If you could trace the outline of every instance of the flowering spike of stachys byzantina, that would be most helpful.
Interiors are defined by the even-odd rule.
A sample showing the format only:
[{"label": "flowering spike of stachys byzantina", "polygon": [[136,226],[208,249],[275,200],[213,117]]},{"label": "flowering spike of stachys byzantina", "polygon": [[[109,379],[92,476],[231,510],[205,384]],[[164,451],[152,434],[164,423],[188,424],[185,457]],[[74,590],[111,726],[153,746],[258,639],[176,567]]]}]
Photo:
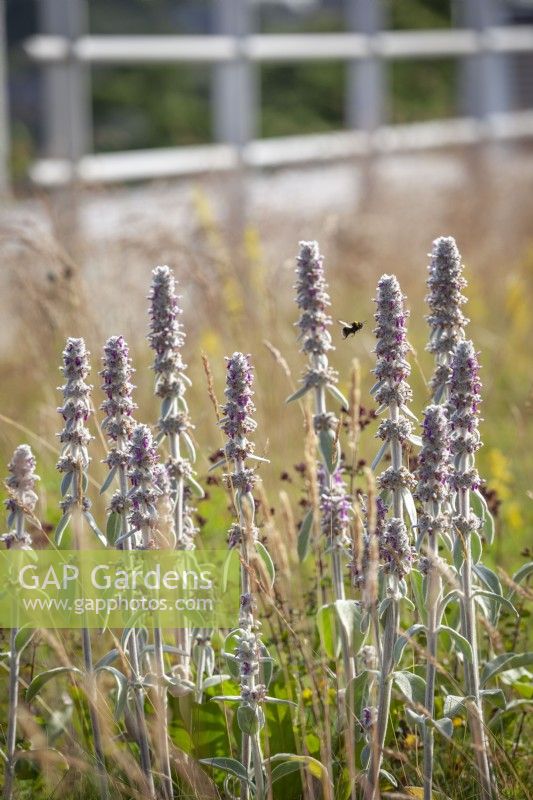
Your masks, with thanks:
[{"label": "flowering spike of stachys byzantina", "polygon": [[429,277],[427,281],[428,291],[426,298],[430,311],[426,318],[430,327],[430,338],[427,349],[436,355],[436,369],[431,381],[431,386],[436,402],[442,397],[450,378],[450,362],[451,354],[457,343],[464,339],[466,326],[469,321],[462,311],[461,306],[468,301],[461,291],[466,287],[467,283],[463,276],[463,267],[454,237],[440,237],[433,242],[428,269]]},{"label": "flowering spike of stachys byzantina", "polygon": [[139,424],[133,430],[129,445],[128,470],[131,487],[128,496],[130,507],[129,521],[131,528],[131,533],[138,532],[142,533],[143,549],[153,549],[155,545],[158,520],[157,503],[163,492],[161,485],[161,475],[157,468],[158,458],[151,431],[146,425]]},{"label": "flowering spike of stachys byzantina", "polygon": [[[100,373],[103,380],[101,387],[107,398],[101,403],[101,410],[106,414],[102,427],[114,445],[106,460],[110,468],[120,465],[115,462],[115,453],[123,449],[124,442],[128,440],[134,427],[133,413],[137,406],[132,399],[133,386],[130,380],[135,370],[132,367],[127,344],[122,336],[111,336],[104,345],[103,368]],[[125,464],[124,457],[120,456],[120,464]]]},{"label": "flowering spike of stachys byzantina", "polygon": [[[191,422],[185,397],[186,389],[191,383],[184,371],[186,367],[182,360],[181,349],[185,340],[185,331],[179,320],[182,311],[179,306],[174,275],[169,266],[159,266],[154,270],[150,293],[150,322],[149,342],[155,352],[154,369],[157,377],[155,391],[162,401],[157,441],[167,436],[170,454],[167,465],[171,483],[171,493],[174,510],[174,523],[177,547],[181,549],[191,549],[196,529],[192,523],[193,508],[187,501],[193,489],[201,498],[204,492],[195,479],[191,464],[195,459],[195,451],[190,432],[194,426]],[[181,444],[184,444],[189,458],[183,456]]]},{"label": "flowering spike of stachys byzantina", "polygon": [[479,376],[479,364],[477,354],[471,341],[467,340],[458,343],[452,356],[449,392],[448,413],[452,432],[451,439],[451,450],[454,457],[454,472],[452,476],[452,485],[454,489],[470,489],[475,490],[479,488],[480,478],[474,466],[474,455],[481,445],[479,430],[479,405],[481,401],[480,391],[482,386]]},{"label": "flowering spike of stachys byzantina", "polygon": [[377,381],[373,389],[377,402],[384,407],[394,404],[403,409],[413,396],[406,379],[410,376],[410,366],[406,358],[410,348],[406,336],[406,323],[408,312],[404,306],[405,297],[395,276],[383,275],[378,282],[375,313],[376,327],[374,331],[377,341],[375,349],[377,361],[374,371]]},{"label": "flowering spike of stachys byzantina", "polygon": [[245,462],[247,458],[253,457],[254,444],[246,437],[256,429],[257,425],[252,415],[255,410],[253,399],[253,368],[249,356],[235,351],[232,356],[226,359],[227,365],[225,397],[226,401],[221,408],[223,416],[219,424],[229,439],[224,450],[226,462],[233,465],[233,471],[224,476],[226,482],[235,492],[238,505],[245,499],[252,521],[254,512],[254,503],[252,493],[253,487],[257,480],[257,476],[255,470],[246,466]]},{"label": "flowering spike of stachys byzantina", "polygon": [[29,445],[23,444],[16,448],[8,465],[9,475],[5,482],[9,495],[5,503],[8,513],[8,525],[12,530],[0,537],[8,549],[29,549],[31,545],[31,537],[25,532],[24,521],[25,514],[35,522],[34,511],[38,499],[35,489],[35,484],[40,478],[35,474],[36,460]]},{"label": "flowering spike of stachys byzantina", "polygon": [[173,375],[175,380],[179,380],[179,374],[185,367],[182,360],[180,350],[185,340],[185,333],[183,327],[179,321],[179,316],[182,312],[178,304],[178,297],[175,290],[175,280],[173,272],[168,266],[157,266],[152,273],[152,283],[148,298],[150,302],[150,330],[148,338],[151,346],[156,352],[154,370],[158,377],[157,393],[160,397],[172,396],[176,388],[168,376]]},{"label": "flowering spike of stachys byzantina", "polygon": [[309,356],[309,364],[302,378],[302,386],[287,401],[298,399],[311,389],[327,388],[330,392],[335,393],[337,399],[344,405],[345,401],[337,388],[338,376],[337,372],[329,366],[327,352],[334,349],[328,328],[332,325],[332,319],[327,310],[331,305],[324,273],[323,258],[320,254],[317,241],[306,242],[302,241],[296,261],[296,304],[302,310],[298,324],[302,352]]},{"label": "flowering spike of stachys byzantina", "polygon": [[76,467],[84,469],[88,466],[89,460],[87,446],[91,438],[86,423],[91,413],[90,398],[91,387],[84,382],[90,370],[89,363],[89,354],[86,348],[84,340],[80,338],[68,338],[63,353],[63,365],[61,369],[66,381],[61,388],[64,400],[63,404],[58,410],[65,422],[64,429],[59,435],[62,446],[61,458],[57,468],[63,472],[67,472]]},{"label": "flowering spike of stachys byzantina", "polygon": [[450,456],[450,428],[448,419],[444,408],[439,405],[430,405],[425,409],[422,431],[422,447],[418,457],[418,482],[416,490],[416,497],[423,503],[435,504],[435,517],[442,503],[446,502],[449,496]]},{"label": "flowering spike of stachys byzantina", "polygon": [[89,463],[88,444],[92,438],[86,425],[91,413],[90,393],[92,388],[85,381],[90,370],[89,354],[82,338],[68,338],[63,353],[63,362],[62,371],[66,382],[61,388],[63,395],[63,405],[57,409],[64,421],[64,427],[59,437],[62,446],[57,468],[64,475],[61,485],[61,498],[60,505],[63,515],[56,530],[56,544],[60,543],[64,531],[70,519],[72,508],[77,505],[84,514],[91,528],[100,540],[105,544],[105,539],[99,530],[93,517],[89,512],[90,502],[85,495],[86,486],[88,479],[86,473]]},{"label": "flowering spike of stachys byzantina", "polygon": [[351,556],[351,544],[350,527],[353,516],[353,498],[348,494],[345,483],[340,470],[336,470],[330,477],[323,466],[319,463],[317,471],[320,490],[319,506],[321,514],[321,529],[326,541],[326,553],[334,549],[341,551],[347,556]]}]

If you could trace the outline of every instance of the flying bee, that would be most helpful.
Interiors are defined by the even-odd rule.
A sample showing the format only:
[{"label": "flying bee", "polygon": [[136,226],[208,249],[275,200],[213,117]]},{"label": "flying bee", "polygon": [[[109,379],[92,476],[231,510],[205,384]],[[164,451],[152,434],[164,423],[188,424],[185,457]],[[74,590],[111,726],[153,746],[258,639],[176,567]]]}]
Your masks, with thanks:
[{"label": "flying bee", "polygon": [[350,323],[340,320],[338,321],[342,327],[343,338],[346,339],[351,335],[354,335],[364,327],[364,321],[354,321]]}]

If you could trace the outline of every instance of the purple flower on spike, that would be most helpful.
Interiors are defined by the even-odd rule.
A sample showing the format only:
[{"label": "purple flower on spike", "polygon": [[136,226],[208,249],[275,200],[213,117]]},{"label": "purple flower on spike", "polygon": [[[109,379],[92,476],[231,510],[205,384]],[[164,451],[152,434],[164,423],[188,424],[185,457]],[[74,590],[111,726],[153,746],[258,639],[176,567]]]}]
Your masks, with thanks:
[{"label": "purple flower on spike", "polygon": [[374,371],[378,384],[374,394],[379,405],[389,406],[395,404],[400,407],[405,406],[411,399],[412,394],[407,379],[410,373],[410,366],[406,359],[409,348],[406,336],[406,321],[409,314],[404,307],[405,298],[401,291],[400,286],[395,276],[383,275],[379,281],[377,289],[375,321],[376,320],[375,334],[377,339],[376,349],[377,361]]},{"label": "purple flower on spike", "polygon": [[452,478],[452,484],[457,490],[479,488],[480,478],[473,465],[473,456],[482,444],[479,432],[479,407],[481,400],[480,393],[482,386],[479,376],[479,366],[477,354],[470,340],[459,342],[453,353],[449,389],[448,413],[451,427],[451,451],[455,459],[456,466]]},{"label": "purple flower on spike", "polygon": [[466,287],[467,283],[463,276],[463,268],[459,251],[453,237],[440,237],[433,242],[427,285],[429,290],[426,299],[431,313],[426,318],[431,330],[430,339],[427,349],[436,355],[436,369],[430,384],[435,395],[449,382],[451,372],[450,365],[450,355],[458,342],[464,339],[466,326],[469,321],[462,311],[461,306],[468,301],[461,291]]}]

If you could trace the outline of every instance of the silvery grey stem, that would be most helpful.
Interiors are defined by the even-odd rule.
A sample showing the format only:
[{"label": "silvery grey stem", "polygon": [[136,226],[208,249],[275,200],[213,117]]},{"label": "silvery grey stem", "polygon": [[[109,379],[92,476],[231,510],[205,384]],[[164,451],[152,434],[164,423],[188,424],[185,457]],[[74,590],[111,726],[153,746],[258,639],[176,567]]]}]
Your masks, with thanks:
[{"label": "silvery grey stem", "polygon": [[[393,573],[393,594],[389,605],[385,613],[385,621],[382,641],[377,724],[377,748],[371,750],[368,775],[370,786],[369,800],[379,797],[379,779],[391,702],[392,688],[391,674],[394,667],[394,648],[398,634],[399,622],[398,581],[397,575]],[[401,445],[397,438],[393,438],[390,445],[391,465],[393,470],[400,470],[402,463],[402,454]],[[393,493],[393,514],[396,519],[403,520],[403,502],[400,488],[394,488]],[[398,422],[399,410],[397,403],[392,403],[389,407],[389,419],[394,422]]]},{"label": "silvery grey stem", "polygon": [[166,800],[172,800],[173,794],[167,726],[168,711],[167,694],[167,688],[165,684],[165,675],[164,654],[162,633],[160,627],[154,628],[154,648],[156,671],[158,682],[157,690],[158,700],[160,706],[157,710],[160,717],[157,727],[160,733],[159,740],[159,758],[161,766],[163,789]]},{"label": "silvery grey stem", "polygon": [[[264,800],[264,781],[262,764],[263,760],[260,739],[260,731],[253,735],[242,733],[242,746],[241,755],[243,764],[248,772],[251,763],[254,772],[257,800]],[[246,597],[251,597],[250,566],[250,556],[248,543],[251,521],[244,512],[241,500],[239,504],[239,525],[242,533],[240,545],[241,561],[240,573],[241,577],[241,596]],[[254,622],[253,615],[251,612],[242,616],[241,626],[248,635],[254,636]],[[256,688],[255,674],[252,670],[249,675],[242,679],[251,694],[255,692]],[[238,457],[235,461],[235,473],[241,473],[245,467],[244,459]],[[249,796],[249,788],[247,784],[241,783],[241,799],[246,800]]]},{"label": "silvery grey stem", "polygon": [[[231,471],[224,474],[224,481],[233,494],[238,520],[230,529],[228,544],[230,548],[239,547],[241,593],[239,609],[239,627],[234,632],[236,644],[234,651],[239,673],[240,691],[240,702],[237,712],[237,718],[241,734],[241,761],[249,776],[251,767],[255,778],[255,797],[261,800],[265,799],[265,789],[261,748],[261,730],[265,722],[262,704],[266,696],[267,687],[256,680],[260,673],[262,644],[257,630],[259,626],[254,614],[255,607],[250,577],[250,550],[254,549],[258,531],[254,524],[255,508],[253,489],[258,477],[254,469],[247,467],[246,460],[254,453],[254,444],[248,437],[257,427],[253,414],[255,407],[253,401],[253,368],[249,356],[237,352],[227,359],[227,371],[225,395],[226,401],[221,408],[224,415],[218,423],[228,438],[224,450],[225,462]],[[240,789],[241,800],[247,800],[250,795],[249,783],[243,780]]]},{"label": "silvery grey stem", "polygon": [[466,691],[473,699],[468,708],[469,723],[481,786],[481,800],[495,800],[498,791],[491,774],[487,736],[485,732],[479,682],[479,660],[474,600],[472,590],[472,558],[471,539],[479,524],[479,519],[472,514],[470,506],[470,491],[479,489],[480,478],[475,466],[475,454],[481,446],[478,409],[481,400],[478,356],[471,341],[460,341],[455,348],[451,362],[448,410],[452,432],[451,449],[455,459],[452,485],[456,492],[456,514],[454,521],[458,543],[463,552],[463,561],[460,573],[462,593],[460,600],[463,634],[470,644],[472,653],[472,662],[465,661],[465,675]]},{"label": "silvery grey stem", "polygon": [[451,433],[448,417],[443,406],[435,404],[425,408],[422,428],[421,449],[418,460],[418,479],[416,495],[422,506],[422,513],[418,518],[419,542],[423,543],[426,536],[425,556],[420,558],[419,565],[421,573],[426,574],[426,587],[425,604],[427,616],[426,635],[427,641],[425,707],[427,715],[424,721],[423,737],[424,743],[424,800],[432,800],[434,729],[432,724],[435,704],[434,700],[437,659],[438,629],[441,621],[439,607],[442,593],[441,564],[438,552],[439,535],[448,533],[450,529],[450,488],[451,466],[450,453]]},{"label": "silvery grey stem", "polygon": [[[427,660],[426,675],[425,706],[430,718],[434,719],[434,702],[437,655],[437,634],[439,622],[437,618],[438,606],[442,591],[442,583],[437,563],[438,553],[438,545],[436,533],[430,532],[427,550],[429,561],[427,580]],[[425,724],[423,737],[424,743],[424,800],[432,800],[433,771],[434,730],[431,725]]]},{"label": "silvery grey stem", "polygon": [[[340,553],[334,542],[331,549],[332,569],[332,581],[335,600],[345,600],[345,592],[343,572],[343,566]],[[344,676],[343,685],[346,686],[354,676],[354,660],[350,652],[350,647],[348,637],[346,632],[344,626],[340,626],[341,630],[341,644],[343,663]],[[327,414],[325,391],[324,385],[320,385],[315,388],[315,410],[316,416]],[[327,478],[328,487],[331,489],[332,477],[330,473],[330,466],[324,461],[324,467]]]},{"label": "silvery grey stem", "polygon": [[[141,768],[145,777],[150,797],[155,797],[155,790],[151,766],[150,751],[144,709],[144,693],[141,682],[142,677],[139,659],[137,633],[133,628],[128,639],[127,650],[130,660],[134,685],[133,691],[141,764]],[[126,505],[125,504],[121,514],[121,536],[125,537],[123,546],[126,551],[132,550],[132,538],[130,534]],[[126,470],[125,466],[121,465],[118,470],[121,495],[126,498],[128,492]],[[119,447],[124,444],[119,441]]]},{"label": "silvery grey stem", "polygon": [[[87,686],[87,698],[92,731],[96,763],[101,795],[103,800],[107,800],[110,796],[100,724],[97,706],[97,692],[96,679],[93,666],[92,648],[89,628],[82,628],[82,650]],[[79,528],[81,524],[81,510],[83,498],[80,480],[80,469],[75,469],[73,476],[73,492],[78,504],[77,515],[77,525],[75,531],[75,549],[81,549],[80,545]]]},{"label": "silvery grey stem", "polygon": [[[20,655],[16,647],[17,628],[12,628],[10,636],[9,688],[8,693],[8,726],[6,740],[6,755],[5,774],[3,794],[4,800],[11,800],[13,793],[15,762],[16,737],[17,727],[18,693],[18,687],[20,667]],[[24,516],[22,511],[18,510],[16,514],[16,532],[17,538],[22,539],[24,534]]]},{"label": "silvery grey stem", "polygon": [[[128,518],[131,532],[141,532],[144,549],[155,549],[160,535],[159,527],[159,505],[164,498],[168,498],[169,484],[167,472],[159,463],[151,432],[148,426],[140,424],[133,429],[130,440],[128,455],[128,475],[131,487],[128,496],[130,513]],[[158,754],[162,776],[164,796],[168,800],[172,797],[172,780],[168,742],[167,691],[165,681],[163,640],[160,627],[155,619],[154,633],[154,655],[156,666],[157,682],[156,693],[159,706],[156,723],[159,742]]]},{"label": "silvery grey stem", "polygon": [[[467,694],[473,697],[473,702],[468,705],[468,715],[477,765],[481,781],[480,794],[482,800],[496,800],[497,794],[491,775],[488,752],[488,744],[484,723],[482,701],[480,693],[478,649],[475,610],[472,592],[472,565],[471,542],[470,536],[464,537],[464,561],[461,573],[462,594],[461,601],[463,618],[465,627],[464,634],[472,647],[472,662],[465,662],[465,677]],[[468,519],[470,514],[469,490],[459,490],[457,498],[458,510],[460,515]]]},{"label": "silvery grey stem", "polygon": [[[180,548],[184,542],[184,479],[182,475],[171,478],[173,492],[174,504],[174,526],[176,538],[176,547]],[[176,643],[178,648],[181,652],[178,656],[178,661],[183,671],[183,678],[187,680],[190,676],[190,662],[191,640],[189,629],[185,628],[176,629]],[[168,433],[169,448],[172,460],[178,462],[181,457],[179,436],[175,433]]]}]

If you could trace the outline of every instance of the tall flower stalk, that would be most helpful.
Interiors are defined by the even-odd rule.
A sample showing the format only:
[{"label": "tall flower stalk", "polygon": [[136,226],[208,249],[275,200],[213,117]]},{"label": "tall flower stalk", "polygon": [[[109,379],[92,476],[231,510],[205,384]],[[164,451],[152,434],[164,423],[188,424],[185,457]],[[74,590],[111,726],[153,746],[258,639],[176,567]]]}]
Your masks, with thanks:
[{"label": "tall flower stalk", "polygon": [[[156,450],[150,429],[145,425],[139,424],[133,429],[129,447],[128,468],[131,488],[128,494],[129,515],[128,519],[131,532],[138,532],[141,537],[141,548],[146,549],[154,549],[157,545],[159,534],[158,526],[159,522],[158,504],[166,491],[166,476],[162,476]],[[157,678],[158,682],[157,691],[158,702],[157,727],[159,737],[158,750],[165,800],[171,800],[173,795],[168,736],[168,719],[167,688],[165,679],[164,646],[161,630],[157,625],[154,629],[154,648]]]},{"label": "tall flower stalk", "polygon": [[[445,410],[442,405],[431,405],[426,408],[423,422],[422,447],[419,457],[418,480],[416,495],[424,510],[418,521],[419,536],[426,538],[423,571],[426,575],[427,649],[425,707],[431,722],[434,718],[438,631],[440,623],[439,606],[442,595],[442,569],[438,552],[439,536],[447,533],[450,525],[449,503],[450,487],[450,436],[448,420]],[[423,728],[424,750],[424,800],[431,800],[433,787],[434,726],[427,721]]]},{"label": "tall flower stalk", "polygon": [[433,243],[430,263],[428,267],[429,275],[427,282],[428,292],[426,299],[431,313],[426,318],[430,327],[430,338],[427,348],[435,357],[435,371],[430,383],[434,402],[440,402],[447,399],[451,368],[450,364],[454,348],[465,336],[465,328],[469,321],[462,311],[462,305],[468,301],[461,291],[468,285],[463,275],[463,268],[459,252],[454,237],[439,237]]},{"label": "tall flower stalk", "polygon": [[394,647],[398,636],[400,599],[408,593],[404,577],[411,571],[413,555],[407,527],[404,521],[404,508],[408,513],[412,525],[417,522],[411,490],[414,486],[414,478],[402,461],[402,444],[408,440],[413,441],[412,425],[406,415],[413,416],[407,407],[412,395],[407,379],[410,373],[410,367],[406,359],[409,348],[406,337],[406,321],[408,314],[404,307],[404,297],[395,276],[383,275],[378,284],[376,300],[375,327],[377,364],[374,371],[377,381],[372,391],[379,406],[378,413],[388,411],[388,418],[382,422],[378,433],[384,443],[373,465],[374,469],[388,447],[392,464],[379,475],[378,484],[386,503],[391,509],[392,515],[384,527],[379,546],[384,582],[384,596],[381,608],[381,615],[384,622],[380,670],[379,697],[376,725],[378,746],[370,755],[368,767],[368,797],[373,798],[379,795],[379,776],[390,708],[392,685],[391,677],[394,667]]},{"label": "tall flower stalk", "polygon": [[[62,372],[66,382],[61,388],[63,395],[63,404],[58,410],[64,421],[64,428],[60,434],[61,452],[57,468],[63,475],[61,486],[62,498],[60,502],[63,514],[56,530],[56,544],[60,544],[65,529],[74,516],[74,534],[75,546],[80,549],[84,547],[82,521],[86,521],[102,543],[107,544],[105,538],[100,532],[90,511],[90,502],[85,494],[88,481],[87,472],[90,460],[88,450],[88,444],[92,438],[86,425],[91,413],[90,387],[85,381],[90,370],[89,354],[82,338],[68,338],[63,353]],[[87,685],[87,694],[97,769],[102,797],[109,798],[109,790],[100,725],[96,700],[96,683],[93,661],[90,633],[87,628],[82,628],[82,646]]]},{"label": "tall flower stalk", "polygon": [[[149,295],[150,305],[150,329],[148,337],[150,345],[155,352],[153,368],[156,374],[155,393],[161,400],[161,411],[158,423],[158,440],[167,439],[170,456],[167,466],[171,480],[176,549],[193,550],[196,531],[192,516],[193,510],[188,503],[192,487],[200,497],[204,494],[194,477],[192,466],[195,460],[195,450],[190,434],[192,428],[185,393],[191,382],[185,373],[186,365],[183,361],[181,352],[185,339],[185,331],[178,318],[183,313],[178,302],[173,271],[167,266],[158,266],[152,273],[153,277]],[[189,678],[191,645],[189,631],[182,628],[178,633],[178,644],[183,652],[179,658],[184,680]],[[184,456],[183,445],[188,457]]]},{"label": "tall flower stalk", "polygon": [[[111,520],[115,514],[118,521],[119,541],[117,546],[130,551],[134,545],[129,525],[128,514],[129,503],[128,494],[127,469],[131,436],[135,424],[133,413],[137,407],[132,398],[133,386],[131,382],[133,370],[127,344],[122,336],[113,336],[106,341],[103,354],[103,368],[100,373],[103,380],[102,389],[107,397],[100,406],[106,417],[101,425],[110,442],[110,448],[105,461],[110,470],[102,490],[111,485],[114,478],[118,478],[118,488],[113,494],[110,505]],[[155,795],[147,728],[144,711],[144,695],[138,645],[137,633],[134,628],[128,636],[127,651],[130,662],[137,736],[140,755],[141,768],[146,781],[150,797]]]},{"label": "tall flower stalk", "polygon": [[[225,394],[226,402],[222,407],[223,417],[219,424],[228,438],[225,450],[226,460],[232,471],[225,474],[225,480],[233,492],[239,521],[230,530],[229,547],[239,547],[241,559],[241,590],[239,620],[239,628],[235,635],[236,644],[235,659],[238,666],[241,699],[237,714],[242,736],[241,761],[247,773],[252,769],[255,782],[257,800],[264,800],[266,795],[260,735],[264,722],[262,703],[266,696],[266,687],[261,681],[260,673],[262,646],[258,630],[259,625],[254,615],[255,606],[250,577],[250,564],[258,534],[254,524],[255,506],[252,492],[257,476],[254,469],[247,466],[246,461],[253,455],[254,445],[247,437],[256,429],[256,423],[252,416],[255,408],[252,398],[253,372],[249,357],[235,352],[227,361],[227,373]],[[241,800],[247,800],[249,796],[249,784],[241,781]]]},{"label": "tall flower stalk", "polygon": [[[339,468],[340,452],[338,433],[340,422],[333,412],[327,411],[326,396],[327,391],[346,408],[349,404],[337,387],[338,373],[329,365],[328,354],[333,347],[329,331],[332,321],[327,309],[331,305],[324,273],[323,260],[317,242],[301,242],[296,267],[296,302],[301,311],[298,323],[301,350],[308,358],[308,365],[302,379],[302,386],[288,400],[296,400],[312,390],[315,403],[313,422],[318,441],[322,464],[320,475],[320,495],[321,529],[325,536],[326,550],[331,556],[332,583],[335,601],[346,600],[344,581],[345,562],[351,557],[351,543],[350,526],[352,514],[352,503]],[[341,629],[341,642],[345,685],[353,677],[354,667],[348,635],[343,625]]]},{"label": "tall flower stalk", "polygon": [[[38,499],[35,489],[35,485],[39,478],[35,473],[36,462],[30,447],[24,444],[17,447],[8,466],[10,474],[5,483],[9,496],[5,503],[8,513],[8,526],[11,530],[1,538],[8,549],[25,550],[32,549],[31,538],[26,529],[26,518],[34,521],[33,513]],[[13,627],[10,634],[9,682],[8,697],[8,722],[6,740],[5,768],[3,794],[4,800],[12,800],[13,794],[17,724],[18,692],[21,653],[25,644],[20,644],[17,637],[18,629]]]},{"label": "tall flower stalk", "polygon": [[479,660],[472,576],[472,536],[479,526],[479,520],[471,511],[471,492],[478,490],[480,481],[479,475],[475,467],[475,454],[481,446],[478,411],[481,400],[478,358],[472,342],[468,340],[458,343],[453,354],[450,377],[448,410],[451,429],[451,451],[454,458],[452,477],[452,487],[456,493],[454,525],[457,545],[462,551],[462,565],[460,571],[462,594],[460,599],[463,634],[470,644],[472,651],[472,660],[465,662],[465,680],[467,694],[474,699],[468,706],[468,716],[481,786],[481,800],[493,800],[496,796],[496,790],[492,780],[489,763],[488,743],[484,727],[482,702],[480,693]]}]

